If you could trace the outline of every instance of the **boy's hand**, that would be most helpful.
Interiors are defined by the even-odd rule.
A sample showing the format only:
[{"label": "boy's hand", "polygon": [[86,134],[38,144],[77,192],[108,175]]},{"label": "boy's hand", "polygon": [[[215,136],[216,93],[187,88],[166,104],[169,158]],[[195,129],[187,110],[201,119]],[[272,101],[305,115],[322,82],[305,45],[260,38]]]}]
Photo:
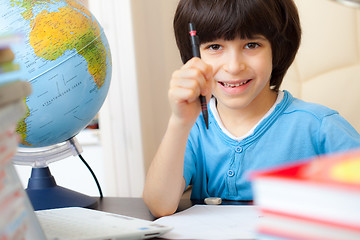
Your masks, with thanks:
[{"label": "boy's hand", "polygon": [[213,73],[212,66],[205,63],[199,58],[192,58],[183,66],[178,70],[173,73],[168,94],[172,111],[171,119],[179,124],[190,127],[194,124],[201,111],[201,107],[199,98],[200,94],[207,97],[206,98],[208,102],[211,97],[213,80]]}]

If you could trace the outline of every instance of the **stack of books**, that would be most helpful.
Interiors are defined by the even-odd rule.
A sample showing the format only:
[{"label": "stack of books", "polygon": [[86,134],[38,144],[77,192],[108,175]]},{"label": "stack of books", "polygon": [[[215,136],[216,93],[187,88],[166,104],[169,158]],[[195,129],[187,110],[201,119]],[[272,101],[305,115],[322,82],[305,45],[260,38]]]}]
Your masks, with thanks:
[{"label": "stack of books", "polygon": [[262,216],[259,221],[257,231],[260,239],[293,239],[320,240],[324,239],[329,240],[360,240],[360,150],[352,150],[352,151],[323,156],[274,169],[257,172],[250,176],[253,182],[254,198],[254,203],[258,206]]},{"label": "stack of books", "polygon": [[15,35],[8,35],[6,36],[0,36],[0,162],[1,166],[9,162],[16,150],[18,145],[17,136],[15,132],[18,121],[25,115],[26,111],[25,99],[31,92],[31,85],[27,81],[21,80],[21,73],[18,64],[14,63],[15,56],[9,45],[19,40],[19,36]]},{"label": "stack of books", "polygon": [[22,202],[26,200],[22,186],[17,185],[16,177],[18,177],[11,160],[17,150],[18,144],[18,137],[15,131],[18,122],[26,113],[25,99],[31,92],[31,85],[27,82],[20,79],[21,73],[18,65],[14,61],[14,54],[10,48],[10,44],[13,44],[19,40],[19,36],[15,35],[8,35],[6,36],[0,36],[0,216],[0,239],[26,239],[27,226],[29,223]]}]

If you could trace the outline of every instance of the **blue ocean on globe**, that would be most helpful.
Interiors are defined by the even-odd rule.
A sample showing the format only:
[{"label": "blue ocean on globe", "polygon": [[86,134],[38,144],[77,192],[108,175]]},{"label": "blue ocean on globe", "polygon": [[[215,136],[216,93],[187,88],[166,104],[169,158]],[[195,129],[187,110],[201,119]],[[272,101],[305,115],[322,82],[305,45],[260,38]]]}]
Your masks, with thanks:
[{"label": "blue ocean on globe", "polygon": [[21,147],[43,147],[61,143],[73,137],[88,125],[99,111],[107,95],[110,86],[112,69],[110,48],[102,27],[88,9],[76,1],[72,0],[0,0],[0,34],[15,33],[20,35],[23,39],[23,44],[15,44],[11,47],[15,55],[14,63],[19,64],[22,74],[20,80],[30,81],[32,88],[32,94],[26,98],[27,114],[18,124],[17,131],[22,138]]}]

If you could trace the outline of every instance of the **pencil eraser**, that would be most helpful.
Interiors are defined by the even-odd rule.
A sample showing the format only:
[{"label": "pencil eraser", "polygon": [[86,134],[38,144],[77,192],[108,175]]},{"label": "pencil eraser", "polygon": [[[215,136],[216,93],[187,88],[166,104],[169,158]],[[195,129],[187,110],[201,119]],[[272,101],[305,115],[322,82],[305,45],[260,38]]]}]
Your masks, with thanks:
[{"label": "pencil eraser", "polygon": [[220,205],[222,203],[222,199],[218,197],[208,197],[210,198],[205,198],[204,201],[205,204],[210,205]]}]

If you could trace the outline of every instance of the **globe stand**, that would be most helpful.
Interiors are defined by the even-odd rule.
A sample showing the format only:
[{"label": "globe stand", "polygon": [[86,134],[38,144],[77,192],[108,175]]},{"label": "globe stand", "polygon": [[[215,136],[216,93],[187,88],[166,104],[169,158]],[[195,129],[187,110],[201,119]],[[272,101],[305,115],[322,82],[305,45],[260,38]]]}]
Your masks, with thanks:
[{"label": "globe stand", "polygon": [[81,207],[94,208],[97,204],[97,199],[80,193],[57,185],[55,179],[51,173],[48,164],[55,161],[65,158],[72,155],[75,156],[79,155],[82,151],[81,147],[74,136],[73,138],[61,144],[57,144],[46,148],[20,148],[13,159],[13,163],[20,165],[31,165],[32,167],[31,177],[29,179],[27,188],[25,189],[33,206],[34,210],[40,210],[56,208],[71,207]]},{"label": "globe stand", "polygon": [[92,208],[96,207],[97,203],[96,199],[88,196],[57,185],[55,179],[52,175],[50,171],[49,167],[44,167],[40,168],[32,168],[31,176],[28,182],[28,187],[25,189],[33,206],[34,210],[39,210],[55,208],[71,207],[72,206]]}]

